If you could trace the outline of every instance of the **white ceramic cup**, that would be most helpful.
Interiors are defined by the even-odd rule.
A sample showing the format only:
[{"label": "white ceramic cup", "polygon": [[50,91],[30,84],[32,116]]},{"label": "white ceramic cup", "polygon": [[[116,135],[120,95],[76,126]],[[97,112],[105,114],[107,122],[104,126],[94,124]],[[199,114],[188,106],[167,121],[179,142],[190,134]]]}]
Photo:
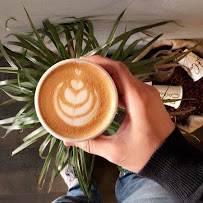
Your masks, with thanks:
[{"label": "white ceramic cup", "polygon": [[[92,62],[86,60],[80,59],[68,59],[59,62],[50,67],[42,76],[39,81],[36,88],[35,95],[35,102],[34,100],[35,105],[35,109],[39,120],[42,125],[50,134],[59,139],[64,141],[73,142],[80,142],[92,139],[100,135],[109,127],[113,120],[116,114],[118,105],[118,96],[117,89],[113,80],[107,71],[100,66]],[[67,64],[72,62],[81,63],[86,63],[100,70],[103,75],[108,79],[112,88],[113,100],[113,107],[111,108],[111,112],[109,117],[107,120],[107,121],[103,127],[97,132],[96,133],[84,138],[81,138],[73,139],[62,136],[59,134],[53,131],[45,122],[41,115],[40,109],[39,106],[39,95],[40,89],[43,83],[43,82],[52,71],[56,69],[62,65]]]}]

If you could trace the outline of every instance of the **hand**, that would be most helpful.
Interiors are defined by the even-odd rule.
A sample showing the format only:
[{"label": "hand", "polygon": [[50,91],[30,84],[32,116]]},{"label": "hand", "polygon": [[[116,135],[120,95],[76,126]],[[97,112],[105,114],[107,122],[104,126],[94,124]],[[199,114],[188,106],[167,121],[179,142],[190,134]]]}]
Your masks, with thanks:
[{"label": "hand", "polygon": [[122,124],[117,133],[111,136],[106,136],[102,135],[94,139],[85,142],[73,143],[65,142],[65,146],[76,146],[90,153],[98,155],[105,158],[111,162],[121,166],[124,168],[137,173],[144,167],[152,155],[175,128],[173,123],[161,100],[159,92],[153,87],[145,84],[134,77],[123,63],[99,56],[83,57],[82,58],[96,63],[104,68],[112,77],[117,87],[119,95],[119,105],[124,106],[126,110],[126,116]]}]

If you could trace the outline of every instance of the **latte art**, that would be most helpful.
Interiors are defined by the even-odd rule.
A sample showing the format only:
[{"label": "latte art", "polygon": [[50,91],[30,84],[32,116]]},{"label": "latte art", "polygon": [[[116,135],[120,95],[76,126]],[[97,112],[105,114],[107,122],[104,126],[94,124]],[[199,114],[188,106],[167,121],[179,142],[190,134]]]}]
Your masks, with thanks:
[{"label": "latte art", "polygon": [[[57,87],[54,93],[54,99],[55,109],[57,113],[62,120],[70,125],[75,126],[81,126],[87,124],[95,115],[98,110],[98,96],[96,90],[93,91],[95,92],[90,92],[89,93],[87,89],[81,89],[85,86],[83,82],[79,80],[79,81],[73,79],[70,83],[72,88],[76,91],[78,91],[79,92],[74,92],[68,87],[65,89],[64,96],[66,100],[68,103],[67,104],[62,101],[58,95],[60,89],[63,85],[63,83],[60,83]],[[75,69],[76,76],[81,74],[81,70]],[[68,104],[69,103],[73,105],[73,107]],[[79,107],[78,104],[83,104]]]},{"label": "latte art", "polygon": [[90,64],[84,62],[82,63],[77,59],[81,63],[73,62],[65,63],[59,62],[60,65],[50,71],[46,72],[42,83],[39,90],[38,96],[38,100],[39,110],[42,118],[42,122],[50,133],[54,135],[54,134],[71,139],[79,139],[89,137],[99,132],[102,133],[104,128],[111,123],[116,111],[117,105],[117,96],[114,92],[114,87],[104,72]]}]

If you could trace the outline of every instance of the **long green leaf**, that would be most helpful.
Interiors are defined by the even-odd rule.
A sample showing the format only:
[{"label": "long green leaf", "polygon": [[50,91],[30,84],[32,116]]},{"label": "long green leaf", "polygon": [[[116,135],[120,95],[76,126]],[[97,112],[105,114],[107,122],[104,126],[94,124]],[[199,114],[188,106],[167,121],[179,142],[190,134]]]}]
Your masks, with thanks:
[{"label": "long green leaf", "polygon": [[83,21],[79,23],[78,26],[77,31],[75,35],[76,42],[75,47],[75,51],[77,59],[78,58],[81,56],[82,50],[83,37],[84,27],[84,23]]},{"label": "long green leaf", "polygon": [[106,56],[108,52],[109,48],[112,44],[115,34],[116,31],[121,19],[123,16],[126,9],[119,15],[119,16],[116,21],[114,25],[112,30],[111,31],[106,43],[107,45],[109,42],[109,45],[104,48],[103,49],[101,53],[102,56]]},{"label": "long green leaf", "polygon": [[155,68],[155,64],[161,60],[161,58],[155,58],[153,59],[148,59],[139,61],[132,63],[127,63],[126,65],[129,69],[132,74],[135,75],[148,74],[153,72]]},{"label": "long green leaf", "polygon": [[0,86],[2,86],[12,84],[16,84],[17,83],[17,79],[10,79],[12,80],[8,80],[0,81]]},{"label": "long green leaf", "polygon": [[44,182],[44,181],[42,182],[43,179],[45,175],[48,170],[51,160],[57,147],[59,143],[59,142],[58,138],[55,143],[51,149],[45,161],[42,169],[40,175],[38,182],[38,186],[40,187],[42,183],[42,187]]},{"label": "long green leaf", "polygon": [[39,42],[42,49],[47,55],[48,56],[50,61],[54,63],[55,63],[54,57],[50,52],[46,45],[45,46],[44,42],[40,36],[31,19],[25,7],[24,8],[24,9],[28,18],[29,21],[34,33],[35,33],[36,36]]},{"label": "long green leaf", "polygon": [[135,68],[140,67],[146,65],[148,65],[153,63],[153,64],[158,62],[162,60],[164,58],[160,57],[158,57],[154,58],[146,59],[134,62],[133,63],[129,62],[130,63],[125,63],[127,67],[128,66],[130,68]]},{"label": "long green leaf", "polygon": [[51,179],[49,183],[49,191],[51,190],[54,180],[57,175],[59,171],[60,162],[63,157],[64,152],[66,147],[65,146],[63,142],[64,141],[60,141],[57,151],[55,162],[55,165],[52,171],[51,175]]},{"label": "long green leaf", "polygon": [[97,52],[99,52],[109,45],[111,43],[107,43],[109,44],[106,44],[102,46],[96,48],[84,55],[82,56],[88,57],[86,56],[91,56],[97,54],[99,53]]},{"label": "long green leaf", "polygon": [[86,162],[87,162],[85,155],[85,152],[81,149],[79,149],[80,154],[81,166],[82,168],[84,181],[90,180],[89,179],[89,175],[88,175]]},{"label": "long green leaf", "polygon": [[[41,54],[39,55],[40,54],[36,54],[41,57],[40,58],[44,60],[44,62],[45,60],[48,66],[54,65],[53,64],[53,62],[49,61],[49,59],[46,54],[42,48],[41,44],[37,40],[32,37],[28,36],[30,35],[17,34],[13,34],[14,36],[18,38],[18,37],[21,38],[25,40],[30,44],[35,47],[36,47],[36,49],[40,51]],[[54,53],[50,51],[51,54],[54,55],[55,59],[56,58],[56,54],[54,54]],[[27,48],[28,50],[30,49],[28,48]],[[11,53],[12,55],[14,54],[12,53]],[[18,57],[19,59],[19,56]]]},{"label": "long green leaf", "polygon": [[10,85],[2,86],[1,89],[7,91],[14,93],[21,94],[25,94],[30,95],[34,92],[33,91],[26,88],[22,87],[18,85],[12,84],[8,84]]},{"label": "long green leaf", "polygon": [[4,90],[3,90],[7,95],[13,99],[14,99],[18,101],[28,101],[32,100],[32,97],[28,96],[16,96],[12,95],[6,91]]},{"label": "long green leaf", "polygon": [[14,73],[15,74],[27,72],[31,74],[37,75],[41,75],[39,76],[43,75],[44,71],[43,73],[42,71],[28,68],[21,70],[15,70],[11,67],[0,67],[0,72],[10,73]]},{"label": "long green leaf", "polygon": [[49,134],[40,146],[39,151],[39,155],[42,159],[46,159],[47,156],[43,156],[44,151],[50,142],[52,138],[52,135]]},{"label": "long green leaf", "polygon": [[187,98],[185,99],[162,99],[163,103],[166,103],[179,101],[183,101],[196,100],[196,99],[191,98]]},{"label": "long green leaf", "polygon": [[82,56],[86,54],[90,51],[92,51],[93,47],[92,49],[91,42],[85,39],[82,39],[85,41],[86,45],[81,54]]},{"label": "long green leaf", "polygon": [[57,139],[56,137],[52,137],[49,149],[49,153],[50,152],[55,143]]},{"label": "long green leaf", "polygon": [[141,40],[139,39],[137,40],[136,40],[131,44],[129,46],[125,51],[124,50],[122,54],[121,52],[121,55],[119,59],[122,61],[129,56],[129,53],[130,55],[136,46]]},{"label": "long green leaf", "polygon": [[87,36],[85,32],[84,33],[84,34],[87,38],[89,43],[92,45],[93,49],[96,49],[94,48],[99,47],[99,44],[97,40],[94,35],[94,28],[92,22],[89,20],[85,20],[85,29],[87,33]]},{"label": "long green leaf", "polygon": [[32,75],[41,76],[44,74],[44,71],[34,69],[28,68],[27,68],[23,70],[19,73],[23,72],[21,73],[28,73]]},{"label": "long green leaf", "polygon": [[123,39],[119,46],[116,50],[115,52],[114,50],[113,56],[112,54],[111,59],[116,60],[118,60],[120,56],[127,41],[131,35],[131,33],[127,33],[129,34],[126,34],[125,38]]},{"label": "long green leaf", "polygon": [[[20,42],[13,41],[7,42],[10,44],[16,45],[26,49],[32,52],[44,60],[46,60],[46,58],[44,54],[34,46],[22,37],[19,35],[15,35]],[[46,62],[47,64],[47,61]]]},{"label": "long green leaf", "polygon": [[153,39],[145,45],[140,49],[136,51],[133,55],[126,60],[126,62],[133,61],[135,59],[142,53],[152,44],[160,38],[163,34],[161,34],[159,35]]},{"label": "long green leaf", "polygon": [[15,61],[19,61],[17,62],[21,65],[21,69],[23,67],[28,67],[30,64],[30,62],[24,57],[22,53],[15,52],[10,50],[11,49],[7,49],[9,48],[4,46],[3,47],[6,52],[10,57],[15,59]]},{"label": "long green leaf", "polygon": [[22,124],[22,121],[16,120],[18,121],[16,121],[12,124],[9,126],[2,126],[4,125],[0,126],[5,129],[7,129],[6,132],[2,138],[5,138],[8,134],[14,130],[17,130],[14,128],[18,125]]},{"label": "long green leaf", "polygon": [[114,121],[113,121],[110,126],[109,126],[107,130],[110,135],[112,135],[116,133],[120,126],[120,124]]},{"label": "long green leaf", "polygon": [[38,124],[39,122],[39,121],[37,117],[38,116],[33,116],[29,118],[25,118],[25,122],[24,120],[23,125],[24,125],[27,126],[25,125]]},{"label": "long green leaf", "polygon": [[42,22],[46,25],[49,30],[50,34],[51,34],[54,41],[57,47],[56,47],[58,50],[62,58],[62,59],[66,59],[69,58],[68,52],[67,51],[64,46],[60,40],[60,38],[56,29],[55,26],[51,23],[49,23],[51,22],[47,19]]},{"label": "long green leaf", "polygon": [[14,121],[15,123],[15,119],[16,121],[19,117],[19,115],[20,117],[25,110],[26,112],[26,109],[30,107],[33,103],[33,100],[32,100],[28,102],[27,103],[27,104],[23,106],[20,110],[16,115]]},{"label": "long green leaf", "polygon": [[75,163],[77,178],[78,176],[78,180],[80,184],[80,186],[83,191],[87,196],[89,199],[88,189],[84,181],[82,173],[80,166],[79,158],[78,154],[78,150],[77,147],[73,147],[73,155]]},{"label": "long green leaf", "polygon": [[[95,160],[95,155],[88,154],[91,155],[91,164],[89,172],[89,185],[91,182],[91,176],[93,171]],[[91,186],[91,185],[90,184],[90,186]],[[91,191],[91,188],[90,189]]]},{"label": "long green leaf", "polygon": [[7,73],[16,74],[20,71],[16,70],[13,70],[13,68],[1,67],[0,70],[0,72]]},{"label": "long green leaf", "polygon": [[45,135],[39,135],[34,138],[36,139],[29,140],[26,142],[25,142],[17,148],[12,152],[12,156],[16,154],[29,146],[35,142],[43,137]]},{"label": "long green leaf", "polygon": [[32,76],[32,75],[27,72],[24,73],[25,75],[32,84],[35,88],[36,87],[38,83],[38,81],[33,77]]},{"label": "long green leaf", "polygon": [[46,70],[50,67],[45,64],[41,62],[36,58],[28,53],[26,53],[25,57],[29,60],[34,64]]},{"label": "long green leaf", "polygon": [[11,17],[7,19],[5,23],[5,27],[7,31],[11,31],[10,30],[8,27],[8,22],[11,20],[18,21],[16,18],[12,17]]},{"label": "long green leaf", "polygon": [[[15,130],[24,129],[28,127],[29,126],[33,126],[30,124],[35,124],[39,122],[39,121],[36,115],[33,115],[29,117],[24,117],[24,115],[21,116],[14,120],[15,122],[14,121],[13,125],[9,126],[0,126],[6,129],[10,129]],[[20,125],[21,124],[23,125]]]},{"label": "long green leaf", "polygon": [[29,123],[24,125],[22,124],[21,126],[19,123],[19,125],[15,123],[13,125],[9,126],[4,126],[2,125],[1,127],[8,130],[6,133],[7,136],[9,130],[9,132],[10,132],[14,130],[22,130],[28,128],[30,128],[36,126],[36,121],[30,121],[30,125]]},{"label": "long green leaf", "polygon": [[22,91],[19,86],[15,86],[7,85],[8,86],[4,86],[0,88],[2,90],[10,93],[21,94],[22,94]]},{"label": "long green leaf", "polygon": [[34,86],[31,82],[21,82],[21,84],[20,82],[21,86],[29,89],[34,89],[35,88],[35,84]]},{"label": "long green leaf", "polygon": [[124,175],[125,173],[124,169],[120,166],[118,164],[117,167],[121,174]]},{"label": "long green leaf", "polygon": [[68,167],[70,168],[72,163],[73,155],[73,147],[69,147],[68,156]]},{"label": "long green leaf", "polygon": [[14,70],[18,70],[19,69],[9,56],[6,52],[0,40],[0,50],[3,55],[12,68]]},{"label": "long green leaf", "polygon": [[46,132],[46,131],[42,126],[38,128],[25,137],[23,139],[24,142],[28,142],[27,141],[32,139],[37,135],[41,133],[42,133],[42,134]]},{"label": "long green leaf", "polygon": [[65,26],[62,26],[64,30],[64,32],[66,36],[67,46],[69,54],[69,55],[71,58],[75,58],[74,46],[73,45],[73,40],[70,29],[68,28],[70,27],[68,27],[64,25]]},{"label": "long green leaf", "polygon": [[29,117],[37,114],[36,113],[36,112],[34,108],[31,109],[27,112],[24,114],[24,118]]},{"label": "long green leaf", "polygon": [[12,117],[8,118],[0,120],[0,125],[5,125],[6,124],[13,123],[15,117]]},{"label": "long green leaf", "polygon": [[161,22],[149,25],[144,26],[137,28],[133,28],[135,29],[130,30],[127,32],[120,35],[113,40],[112,45],[112,46],[122,40],[123,40],[123,39],[128,32],[131,32],[132,35],[139,32],[155,27],[161,26],[165,24],[167,24],[171,22],[174,22],[172,21],[163,21]]}]

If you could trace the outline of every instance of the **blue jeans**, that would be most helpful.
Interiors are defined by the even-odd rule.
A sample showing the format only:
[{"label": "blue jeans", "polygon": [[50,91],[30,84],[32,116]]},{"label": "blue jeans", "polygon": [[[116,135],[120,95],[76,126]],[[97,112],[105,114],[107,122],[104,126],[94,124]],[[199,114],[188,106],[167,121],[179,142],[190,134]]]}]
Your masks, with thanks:
[{"label": "blue jeans", "polygon": [[[117,200],[120,203],[172,203],[176,202],[167,191],[163,188],[157,183],[149,179],[140,177],[136,174],[129,171],[125,170],[125,175],[120,176],[117,181],[116,183],[115,192]],[[82,190],[80,189],[79,185],[76,185],[69,190],[66,196],[59,197],[59,198],[52,202],[53,203],[61,203],[70,202],[74,203],[83,202],[87,202],[87,199]],[[102,199],[99,190],[95,187],[97,186],[92,185],[91,187],[92,191],[92,202],[94,203],[98,203],[102,202]]]}]

